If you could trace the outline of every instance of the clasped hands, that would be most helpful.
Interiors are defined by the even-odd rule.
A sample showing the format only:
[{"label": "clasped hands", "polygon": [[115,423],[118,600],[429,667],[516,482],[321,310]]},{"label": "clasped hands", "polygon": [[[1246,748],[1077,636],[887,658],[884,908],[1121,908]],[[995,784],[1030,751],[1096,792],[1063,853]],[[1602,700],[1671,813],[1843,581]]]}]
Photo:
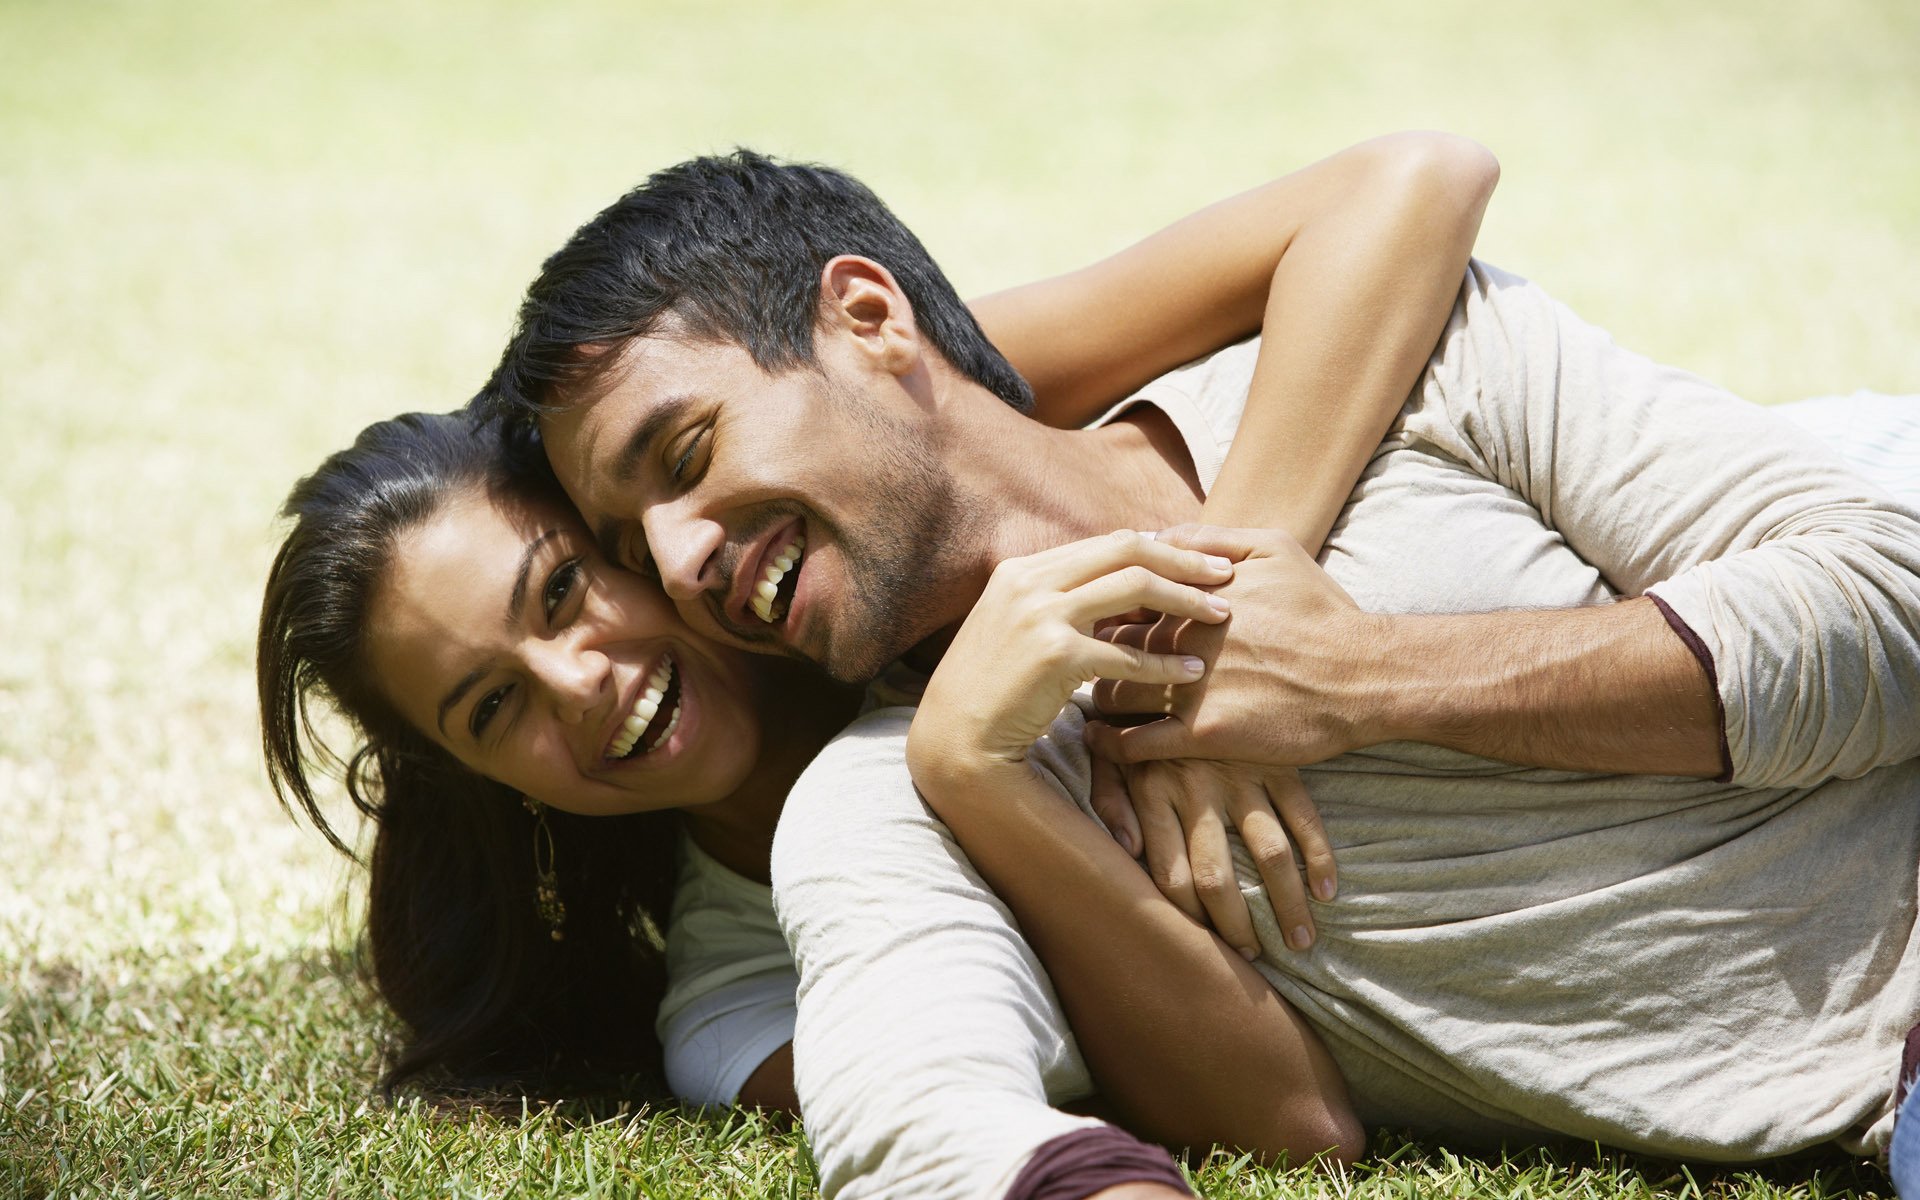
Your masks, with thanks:
[{"label": "clasped hands", "polygon": [[1251,959],[1258,951],[1250,910],[1239,890],[1226,836],[1228,826],[1237,830],[1261,876],[1288,946],[1305,951],[1315,938],[1308,896],[1330,901],[1338,888],[1334,856],[1317,810],[1293,767],[1328,759],[1374,740],[1352,688],[1357,657],[1375,636],[1374,622],[1287,534],[1186,525],[1157,535],[1167,544],[1223,557],[1235,562],[1233,580],[1212,590],[1230,603],[1228,620],[1208,625],[1165,613],[1111,627],[1102,633],[1118,644],[1157,654],[1200,657],[1209,667],[1195,682],[1158,685],[1104,678],[1095,685],[1095,705],[1115,723],[1090,723],[1086,737],[1095,761],[1094,807],[1125,850],[1143,857],[1152,879],[1170,900]]},{"label": "clasped hands", "polygon": [[[1124,531],[1001,562],[930,680],[907,741],[908,764],[923,791],[947,804],[984,804],[1032,770],[1026,755],[1080,685],[1094,680],[1097,703],[1106,714],[1160,714],[1157,721],[1127,728],[1091,722],[1095,809],[1126,851],[1141,856],[1164,894],[1250,959],[1259,953],[1250,913],[1239,891],[1225,832],[1232,824],[1257,863],[1288,944],[1305,950],[1314,938],[1306,888],[1325,901],[1336,889],[1332,850],[1315,809],[1291,767],[1319,761],[1371,740],[1349,688],[1354,657],[1373,635],[1373,621],[1285,534],[1187,525],[1155,536]],[[1306,885],[1294,863],[1296,844],[1306,864]]]}]

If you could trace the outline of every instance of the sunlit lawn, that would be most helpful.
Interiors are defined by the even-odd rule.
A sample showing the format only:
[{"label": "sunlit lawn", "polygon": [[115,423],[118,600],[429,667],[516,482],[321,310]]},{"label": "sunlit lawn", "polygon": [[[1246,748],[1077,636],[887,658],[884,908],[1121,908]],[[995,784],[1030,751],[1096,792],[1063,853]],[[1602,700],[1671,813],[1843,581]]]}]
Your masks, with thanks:
[{"label": "sunlit lawn", "polygon": [[[1920,391],[1920,7],[1875,2],[1544,5],[1513,0],[1355,5],[1079,3],[639,5],[108,3],[8,0],[0,5],[0,1113],[0,1195],[787,1195],[812,1188],[801,1139],[748,1119],[594,1108],[507,1119],[383,1107],[371,1092],[382,1026],[351,971],[353,874],[273,806],[262,781],[250,694],[250,633],[279,498],[293,479],[373,417],[462,401],[491,363],[518,290],[571,227],[655,166],[740,142],[861,173],[921,231],[967,292],[1075,266],[1207,201],[1387,128],[1436,125],[1481,137],[1506,165],[1482,244],[1485,257],[1538,279],[1629,344],[1768,402],[1858,386]],[[1208,1164],[1198,1177],[1211,1194],[1829,1194],[1885,1183],[1844,1157],[1720,1177],[1581,1151],[1488,1163],[1386,1139],[1386,1159],[1333,1181]]]}]

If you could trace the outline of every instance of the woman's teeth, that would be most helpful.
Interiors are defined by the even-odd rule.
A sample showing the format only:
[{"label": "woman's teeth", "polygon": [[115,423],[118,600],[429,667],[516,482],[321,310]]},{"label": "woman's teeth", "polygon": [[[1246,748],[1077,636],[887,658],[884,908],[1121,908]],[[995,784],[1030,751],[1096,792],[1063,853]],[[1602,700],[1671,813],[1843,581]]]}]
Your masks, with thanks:
[{"label": "woman's teeth", "polygon": [[[643,734],[656,717],[674,679],[675,663],[668,655],[649,677],[641,695],[610,745],[610,758],[623,759],[629,756],[639,744]],[[679,722],[681,707],[676,697],[666,729],[651,744],[650,749],[663,743]]]},{"label": "woman's teeth", "polygon": [[796,528],[792,538],[770,561],[762,577],[756,584],[749,601],[753,609],[763,622],[772,623],[785,615],[789,602],[779,597],[780,585],[788,574],[799,562],[806,545],[804,534]]}]

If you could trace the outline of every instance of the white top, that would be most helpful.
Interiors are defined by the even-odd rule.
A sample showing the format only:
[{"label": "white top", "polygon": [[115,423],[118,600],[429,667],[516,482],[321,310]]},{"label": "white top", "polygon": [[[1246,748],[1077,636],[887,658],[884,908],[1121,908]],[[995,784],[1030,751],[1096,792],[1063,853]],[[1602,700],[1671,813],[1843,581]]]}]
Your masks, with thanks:
[{"label": "white top", "polygon": [[668,987],[655,1027],[664,1047],[667,1080],[675,1095],[698,1105],[732,1104],[746,1081],[765,1058],[793,1038],[797,974],[773,913],[770,889],[721,865],[682,833],[679,840],[679,872],[666,937]]},{"label": "white top", "polygon": [[[1920,1015],[1920,933],[1915,924],[1920,821],[1920,514],[1856,475],[1781,418],[1625,351],[1525,282],[1475,263],[1438,351],[1335,529],[1323,562],[1364,607],[1397,611],[1561,607],[1656,591],[1710,648],[1727,714],[1735,783],[1539,771],[1406,743],[1346,756],[1305,773],[1341,862],[1342,896],[1314,910],[1320,939],[1307,955],[1286,950],[1245,851],[1237,861],[1265,952],[1258,967],[1327,1039],[1366,1121],[1415,1125],[1457,1137],[1558,1134],[1675,1156],[1733,1160],[1773,1156],[1831,1140],[1861,1151],[1885,1146],[1902,1037]],[[996,1196],[1039,1144],[1084,1122],[1047,1107],[1084,1090],[1086,1075],[1046,978],[1006,912],[914,793],[902,762],[908,715],[891,709],[865,717],[817,758],[791,795],[773,847],[774,897],[801,972],[795,1078],[827,1195]],[[1144,395],[1174,418],[1206,479],[1232,437],[1256,350],[1246,345],[1156,382]],[[1085,800],[1085,761],[1072,708],[1034,757],[1069,800]]]}]

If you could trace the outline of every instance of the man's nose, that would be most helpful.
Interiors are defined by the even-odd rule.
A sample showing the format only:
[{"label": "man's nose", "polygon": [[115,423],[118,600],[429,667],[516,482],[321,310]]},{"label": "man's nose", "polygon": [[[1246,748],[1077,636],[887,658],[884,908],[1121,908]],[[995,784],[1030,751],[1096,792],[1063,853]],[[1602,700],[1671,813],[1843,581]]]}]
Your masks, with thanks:
[{"label": "man's nose", "polygon": [[672,506],[661,506],[650,509],[643,519],[648,548],[663,588],[675,600],[689,600],[726,583],[721,576],[719,551],[725,542],[725,529],[713,520],[674,511]]},{"label": "man's nose", "polygon": [[534,670],[548,694],[560,719],[569,724],[578,724],[591,718],[597,708],[604,703],[609,693],[610,662],[602,652],[575,644],[568,639],[561,638],[541,644]]}]

